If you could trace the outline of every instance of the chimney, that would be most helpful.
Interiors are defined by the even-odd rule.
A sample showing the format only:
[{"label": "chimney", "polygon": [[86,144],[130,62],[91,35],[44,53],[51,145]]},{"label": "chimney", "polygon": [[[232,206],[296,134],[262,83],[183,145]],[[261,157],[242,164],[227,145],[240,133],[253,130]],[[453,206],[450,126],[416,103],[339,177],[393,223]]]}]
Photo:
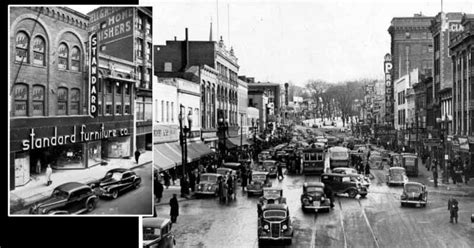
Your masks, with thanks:
[{"label": "chimney", "polygon": [[177,37],[175,35],[174,37],[174,41],[177,41]]},{"label": "chimney", "polygon": [[185,33],[184,50],[184,66],[183,71],[185,71],[189,66],[189,47],[188,32],[188,28],[185,28]]}]

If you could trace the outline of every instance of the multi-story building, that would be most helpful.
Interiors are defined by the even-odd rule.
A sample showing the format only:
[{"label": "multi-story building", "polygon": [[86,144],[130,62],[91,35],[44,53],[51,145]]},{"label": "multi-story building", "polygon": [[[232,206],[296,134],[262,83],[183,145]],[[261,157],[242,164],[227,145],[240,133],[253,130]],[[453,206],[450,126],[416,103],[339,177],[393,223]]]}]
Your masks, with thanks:
[{"label": "multi-story building", "polygon": [[251,107],[258,109],[259,115],[259,117],[257,118],[255,126],[259,127],[257,128],[259,132],[263,132],[267,127],[267,117],[269,113],[269,109],[268,104],[269,103],[267,94],[263,88],[251,89],[249,86],[248,95],[248,106]]},{"label": "multi-story building", "polygon": [[453,98],[453,135],[453,149],[462,159],[465,164],[466,160],[470,166],[469,173],[471,177],[474,175],[474,170],[472,166],[474,159],[474,62],[474,14],[466,14],[462,16],[461,26],[454,27],[460,32],[458,34],[450,36],[450,54],[452,59],[453,77],[452,100]]},{"label": "multi-story building", "polygon": [[[270,132],[275,129],[278,117],[281,113],[280,90],[280,85],[276,83],[264,82],[255,82],[251,83],[248,83],[249,102],[251,98],[250,95],[258,95],[259,97],[252,101],[260,103],[266,102],[261,100],[265,98],[268,102],[267,106],[263,105],[258,105],[261,117],[265,113],[265,119],[260,118],[262,130],[268,129]],[[262,92],[263,92],[265,96],[264,98],[260,97]]]},{"label": "multi-story building", "polygon": [[88,31],[97,33],[99,51],[104,54],[110,55],[125,60],[133,62],[135,67],[131,69],[133,78],[137,80],[136,109],[134,108],[136,121],[136,149],[144,149],[151,150],[152,146],[152,40],[152,11],[151,7],[100,7],[88,13],[89,18],[89,26]]},{"label": "multi-story building", "polygon": [[239,78],[238,79],[239,88],[238,86],[238,124],[240,127],[240,134],[246,137],[249,129],[247,112],[248,104],[248,89],[247,82]]},{"label": "multi-story building", "polygon": [[88,81],[87,56],[88,27],[89,17],[68,8],[60,7],[11,7],[10,12],[10,93],[11,97],[10,120],[10,189],[27,184],[31,179],[43,174],[47,165],[51,164],[54,169],[85,169],[100,164],[104,158],[128,157],[132,154],[134,129],[133,123],[134,115],[134,101],[136,81],[133,77],[133,62],[99,53],[97,72],[98,76],[97,93],[97,117],[90,114],[89,104],[93,103]]}]

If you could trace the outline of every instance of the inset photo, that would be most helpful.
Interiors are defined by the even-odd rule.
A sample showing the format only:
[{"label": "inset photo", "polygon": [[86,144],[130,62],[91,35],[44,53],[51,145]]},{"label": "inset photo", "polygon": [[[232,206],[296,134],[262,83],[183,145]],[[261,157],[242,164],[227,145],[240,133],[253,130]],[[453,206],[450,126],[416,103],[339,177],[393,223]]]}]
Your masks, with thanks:
[{"label": "inset photo", "polygon": [[69,6],[10,6],[9,11],[9,168],[9,212],[11,216],[36,215],[153,215],[152,119],[152,8],[144,6],[109,7],[86,5]]}]

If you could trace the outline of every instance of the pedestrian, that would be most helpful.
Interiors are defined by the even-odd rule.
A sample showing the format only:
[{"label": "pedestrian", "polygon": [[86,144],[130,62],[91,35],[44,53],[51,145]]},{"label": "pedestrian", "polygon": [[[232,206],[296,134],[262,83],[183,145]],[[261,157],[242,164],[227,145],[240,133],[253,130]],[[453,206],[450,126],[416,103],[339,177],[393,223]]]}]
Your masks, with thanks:
[{"label": "pedestrian", "polygon": [[161,201],[162,196],[163,192],[163,186],[160,181],[157,177],[155,177],[154,188],[154,192],[156,199],[156,200],[159,204]]},{"label": "pedestrian", "polygon": [[448,171],[451,178],[452,178],[453,184],[456,184],[456,176],[455,169],[454,164],[453,166],[450,162],[448,165]]},{"label": "pedestrian", "polygon": [[429,171],[431,167],[431,161],[432,163],[431,158],[428,154],[426,161],[426,167],[428,171]]},{"label": "pedestrian", "polygon": [[323,190],[324,190],[324,195],[325,193],[326,197],[330,199],[330,207],[333,208],[334,208],[335,204],[334,203],[334,194],[331,189],[327,186],[325,186]]},{"label": "pedestrian", "polygon": [[247,175],[247,171],[245,167],[242,168],[241,176],[241,180],[242,192],[245,192],[246,190],[247,182],[248,178]]},{"label": "pedestrian", "polygon": [[464,171],[463,169],[464,175],[464,180],[466,185],[467,185],[469,181],[468,171],[469,167],[468,169],[469,165],[467,160],[466,159],[464,166]]},{"label": "pedestrian", "polygon": [[367,161],[365,168],[365,174],[368,178],[370,175],[370,166],[368,162]]},{"label": "pedestrian", "polygon": [[176,223],[177,219],[177,218],[179,215],[179,206],[176,193],[175,195],[174,193],[173,196],[170,201],[169,204],[171,208],[170,213],[172,223]]},{"label": "pedestrian", "polygon": [[138,149],[136,150],[134,156],[135,154],[135,158],[137,165],[139,162],[139,158],[141,154],[139,150]]},{"label": "pedestrian", "polygon": [[176,183],[176,179],[177,175],[176,177],[176,172],[175,168],[171,168],[169,171],[169,174],[171,177],[173,185],[177,184]]},{"label": "pedestrian", "polygon": [[166,171],[162,174],[164,174],[163,179],[164,177],[164,181],[166,188],[167,189],[168,189],[170,185],[170,176],[168,172]]},{"label": "pedestrian", "polygon": [[432,170],[433,175],[434,187],[438,187],[438,181],[437,183],[438,177],[437,160],[435,159],[433,159],[433,163]]},{"label": "pedestrian", "polygon": [[453,223],[453,221],[456,223],[458,223],[458,202],[454,197],[453,199],[452,195],[448,201],[448,209],[450,212],[450,223]]},{"label": "pedestrian", "polygon": [[196,183],[196,179],[195,175],[193,171],[192,170],[189,174],[189,186],[192,192],[194,192],[195,184]]},{"label": "pedestrian", "polygon": [[228,195],[229,199],[231,199],[234,192],[234,182],[233,177],[229,172],[227,181],[228,189]]},{"label": "pedestrian", "polygon": [[222,202],[223,202],[223,197],[224,193],[223,195],[224,185],[223,178],[224,177],[220,176],[218,178],[218,189],[219,201]]},{"label": "pedestrian", "polygon": [[51,180],[52,174],[52,169],[50,165],[50,164],[47,165],[46,174],[46,182],[47,180],[46,185],[48,186],[52,184],[52,178]]},{"label": "pedestrian", "polygon": [[222,195],[223,201],[226,205],[228,202],[228,185],[227,183],[223,183],[222,192],[223,194]]}]

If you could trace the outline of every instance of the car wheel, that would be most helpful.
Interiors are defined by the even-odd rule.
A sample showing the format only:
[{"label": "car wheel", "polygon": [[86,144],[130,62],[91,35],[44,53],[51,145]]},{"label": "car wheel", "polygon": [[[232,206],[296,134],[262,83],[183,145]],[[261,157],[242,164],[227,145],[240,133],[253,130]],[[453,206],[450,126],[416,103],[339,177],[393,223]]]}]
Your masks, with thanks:
[{"label": "car wheel", "polygon": [[92,199],[87,202],[87,206],[86,207],[88,212],[90,212],[94,210],[96,206],[96,201]]},{"label": "car wheel", "polygon": [[135,189],[139,188],[141,183],[139,182],[141,181],[137,181],[134,183],[134,187]]},{"label": "car wheel", "polygon": [[118,190],[114,190],[112,193],[112,198],[115,199],[118,197]]},{"label": "car wheel", "polygon": [[362,199],[363,198],[364,198],[368,195],[366,194],[362,194],[360,195]]},{"label": "car wheel", "polygon": [[350,198],[355,198],[357,195],[357,191],[353,189],[352,189],[348,191],[348,194]]}]

